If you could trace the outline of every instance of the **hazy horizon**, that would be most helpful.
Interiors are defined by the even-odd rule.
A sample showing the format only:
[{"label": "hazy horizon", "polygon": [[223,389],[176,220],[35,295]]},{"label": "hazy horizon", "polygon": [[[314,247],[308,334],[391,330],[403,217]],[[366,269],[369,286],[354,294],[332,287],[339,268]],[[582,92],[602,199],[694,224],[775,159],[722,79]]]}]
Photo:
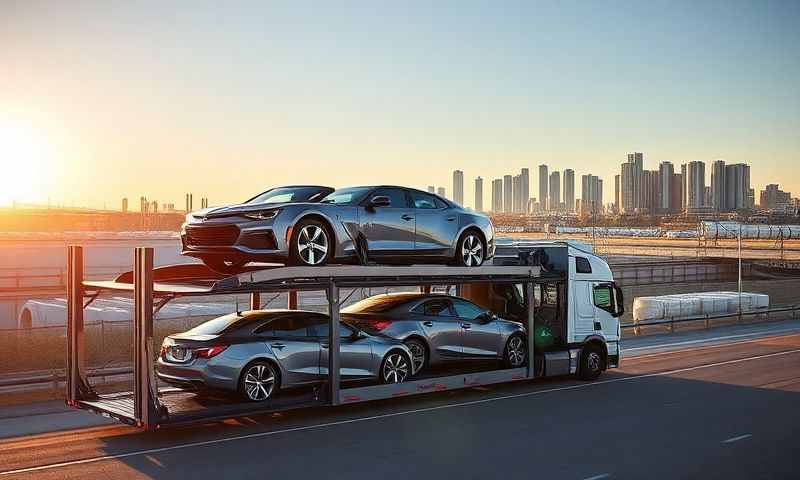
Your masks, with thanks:
[{"label": "hazy horizon", "polygon": [[122,196],[136,209],[140,195],[182,208],[185,193],[209,197],[211,205],[243,200],[273,185],[304,183],[338,186],[379,183],[444,186],[451,195],[453,169],[464,170],[465,205],[473,206],[474,177],[483,176],[484,206],[490,206],[491,180],[529,167],[532,196],[538,196],[538,164],[547,164],[551,170],[575,169],[576,197],[580,197],[580,176],[591,172],[604,180],[604,202],[613,201],[613,178],[629,152],[644,152],[647,170],[668,159],[677,167],[692,160],[705,160],[707,183],[713,160],[749,164],[756,197],[767,182],[798,195],[800,187],[800,97],[800,2],[709,1],[705,2],[507,2],[407,3],[389,6],[350,2],[338,6],[267,2],[211,3],[120,3],[4,2],[0,7],[0,206],[14,201],[118,208]]}]

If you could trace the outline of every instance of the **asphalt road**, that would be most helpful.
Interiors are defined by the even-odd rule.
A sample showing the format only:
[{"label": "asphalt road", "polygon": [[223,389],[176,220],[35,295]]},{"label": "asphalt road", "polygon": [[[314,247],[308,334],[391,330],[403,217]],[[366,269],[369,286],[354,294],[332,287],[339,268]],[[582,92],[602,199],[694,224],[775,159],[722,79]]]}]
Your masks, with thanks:
[{"label": "asphalt road", "polygon": [[625,361],[622,368],[608,373],[593,383],[564,379],[512,384],[334,408],[306,410],[147,433],[121,426],[101,427],[0,442],[0,478],[240,478],[496,478],[549,478],[572,479],[631,478],[800,478],[800,334],[642,355]]}]

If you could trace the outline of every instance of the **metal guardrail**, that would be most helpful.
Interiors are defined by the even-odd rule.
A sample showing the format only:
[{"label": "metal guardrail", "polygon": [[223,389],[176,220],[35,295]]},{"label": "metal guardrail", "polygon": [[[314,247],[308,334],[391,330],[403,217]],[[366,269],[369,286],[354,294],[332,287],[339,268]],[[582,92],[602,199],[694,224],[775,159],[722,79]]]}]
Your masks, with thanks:
[{"label": "metal guardrail", "polygon": [[705,322],[704,328],[710,328],[712,320],[735,318],[741,318],[746,316],[763,315],[768,319],[770,314],[792,312],[792,318],[796,318],[799,311],[800,313],[800,305],[787,306],[772,308],[767,308],[722,314],[714,315],[704,315],[688,317],[672,317],[665,319],[642,322],[636,322],[619,325],[621,329],[634,329],[634,335],[639,335],[642,327],[665,325],[669,325],[669,331],[674,333],[675,324],[703,321]]},{"label": "metal guardrail", "polygon": [[[4,379],[0,378],[0,388],[16,387],[20,386],[46,384],[52,384],[56,385],[60,382],[66,381],[66,375],[64,370],[55,370],[49,373],[26,376],[18,376]],[[133,367],[107,367],[88,371],[88,377],[93,378],[122,375],[128,375],[133,373]]]}]

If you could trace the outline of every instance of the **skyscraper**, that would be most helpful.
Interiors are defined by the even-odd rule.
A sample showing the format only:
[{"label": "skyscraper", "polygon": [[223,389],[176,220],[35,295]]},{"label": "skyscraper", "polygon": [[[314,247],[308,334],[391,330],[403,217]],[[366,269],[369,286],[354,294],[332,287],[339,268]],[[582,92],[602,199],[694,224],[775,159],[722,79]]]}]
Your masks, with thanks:
[{"label": "skyscraper", "polygon": [[504,175],[503,180],[503,211],[507,213],[513,212],[513,179],[512,175]]},{"label": "skyscraper", "polygon": [[539,183],[539,195],[540,209],[543,211],[547,211],[549,208],[547,204],[549,179],[548,172],[548,166],[543,164],[538,167]]},{"label": "skyscraper", "polygon": [[700,208],[704,206],[705,186],[705,164],[701,161],[693,161],[688,163],[687,172],[688,176],[687,181],[687,210],[693,208]]},{"label": "skyscraper", "polygon": [[520,213],[529,213],[528,204],[530,196],[530,187],[529,168],[521,168],[520,178],[521,187],[520,196]]},{"label": "skyscraper", "polygon": [[574,170],[565,168],[563,178],[563,190],[565,207],[567,212],[574,212],[575,208],[575,185]]},{"label": "skyscraper", "polygon": [[643,204],[642,190],[641,185],[643,174],[643,154],[638,152],[628,154],[626,163],[623,163],[621,168],[620,189],[620,198],[622,202],[622,212],[628,214],[636,213],[642,208]]},{"label": "skyscraper", "polygon": [[503,211],[503,179],[494,179],[492,182],[492,206],[491,211],[494,213],[498,213]]},{"label": "skyscraper", "polygon": [[664,213],[671,211],[671,206],[674,202],[670,199],[673,191],[672,184],[674,177],[674,168],[672,163],[668,161],[662,161],[659,166],[659,181],[660,185],[658,199],[658,205],[656,206],[656,210]]},{"label": "skyscraper", "polygon": [[127,213],[128,211],[128,199],[126,198],[122,198],[122,211],[123,213]]},{"label": "skyscraper", "polygon": [[550,174],[549,181],[549,211],[560,211],[561,207],[561,187],[560,172],[554,171]]},{"label": "skyscraper", "polygon": [[618,173],[614,178],[614,187],[615,191],[614,204],[615,213],[619,214],[621,210],[620,197],[620,176]]},{"label": "skyscraper", "polygon": [[726,190],[728,185],[726,179],[726,166],[724,160],[717,160],[712,163],[711,180],[711,206],[718,212],[724,212],[728,210],[727,206],[728,196]]},{"label": "skyscraper", "polygon": [[513,175],[512,184],[512,192],[513,190],[512,199],[512,211],[515,213],[520,213],[522,210],[522,180],[521,175]]},{"label": "skyscraper", "polygon": [[463,171],[459,170],[455,170],[453,173],[453,201],[459,205],[463,205],[464,201],[464,180]]},{"label": "skyscraper", "polygon": [[483,212],[483,180],[479,175],[475,180],[474,209],[479,212]]},{"label": "skyscraper", "polygon": [[744,210],[753,208],[749,199],[750,195],[750,168],[748,165],[739,163],[725,166],[725,177],[726,183],[725,192],[726,194],[725,199],[726,211]]},{"label": "skyscraper", "polygon": [[603,197],[602,190],[602,180],[598,177],[590,174],[581,176],[582,183],[581,199],[581,203],[580,213],[584,215],[598,213],[602,212]]}]

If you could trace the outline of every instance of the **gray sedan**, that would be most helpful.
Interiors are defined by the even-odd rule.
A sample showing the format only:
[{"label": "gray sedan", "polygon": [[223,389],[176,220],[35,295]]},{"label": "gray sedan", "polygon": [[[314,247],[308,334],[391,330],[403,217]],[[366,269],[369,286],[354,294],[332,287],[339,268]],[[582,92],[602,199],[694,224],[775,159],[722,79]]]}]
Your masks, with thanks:
[{"label": "gray sedan", "polygon": [[[251,401],[263,401],[269,399],[282,388],[322,382],[327,377],[329,317],[321,313],[293,310],[260,310],[229,314],[206,322],[188,331],[166,337],[163,342],[157,364],[157,377],[170,384],[201,389],[219,389],[239,392],[244,399]],[[340,377],[342,381],[373,379],[385,383],[400,383],[408,379],[415,373],[409,349],[400,342],[379,334],[370,334],[343,322],[340,326]]]},{"label": "gray sedan", "polygon": [[379,333],[404,342],[413,353],[414,367],[418,371],[427,366],[454,360],[500,360],[508,367],[514,368],[523,366],[527,358],[525,329],[521,323],[503,319],[465,299],[441,294],[397,293],[373,296],[342,309],[342,319],[371,333]]},{"label": "gray sedan", "polygon": [[329,262],[429,263],[451,263],[463,266],[478,266],[494,255],[494,229],[487,216],[464,208],[444,198],[414,189],[394,186],[369,186],[339,189],[314,202],[292,202],[277,204],[253,203],[188,214],[182,230],[183,254],[200,258],[215,270],[228,273],[251,261],[266,261],[308,266],[324,265]]}]

